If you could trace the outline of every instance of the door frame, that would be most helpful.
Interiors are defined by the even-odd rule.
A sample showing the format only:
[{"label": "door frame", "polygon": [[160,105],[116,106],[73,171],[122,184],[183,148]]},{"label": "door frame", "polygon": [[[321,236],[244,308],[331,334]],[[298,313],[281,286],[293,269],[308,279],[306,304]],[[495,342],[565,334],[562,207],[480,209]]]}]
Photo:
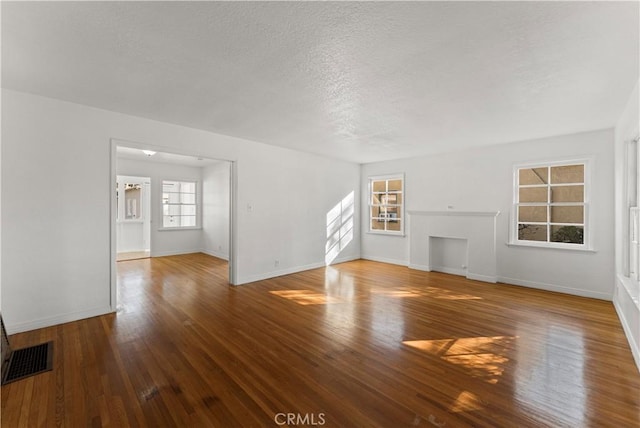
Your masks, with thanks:
[{"label": "door frame", "polygon": [[116,265],[117,261],[116,218],[117,203],[116,198],[117,162],[117,147],[121,146],[145,150],[197,157],[202,157],[229,162],[230,184],[229,208],[230,212],[229,221],[229,240],[228,281],[230,285],[236,285],[238,276],[237,266],[238,254],[237,239],[238,235],[237,218],[237,161],[233,159],[203,155],[194,151],[184,150],[115,138],[110,138],[110,145],[109,203],[110,255],[110,307],[112,312],[117,312],[117,274]]},{"label": "door frame", "polygon": [[[118,175],[115,177],[120,177],[126,181],[141,185],[142,189],[141,207],[143,215],[142,218],[142,238],[143,246],[142,251],[151,250],[151,204],[150,197],[151,187],[150,185],[151,181],[150,177],[123,175]],[[116,233],[116,252],[118,247],[117,236],[117,230]],[[125,220],[121,219],[120,224],[128,222]],[[118,227],[118,223],[116,220],[116,228]],[[116,217],[121,213],[117,213]]]}]

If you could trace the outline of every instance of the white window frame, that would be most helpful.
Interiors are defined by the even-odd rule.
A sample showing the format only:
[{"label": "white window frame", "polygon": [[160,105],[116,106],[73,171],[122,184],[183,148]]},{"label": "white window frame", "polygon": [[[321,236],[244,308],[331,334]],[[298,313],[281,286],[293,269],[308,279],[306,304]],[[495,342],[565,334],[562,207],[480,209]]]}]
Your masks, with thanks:
[{"label": "white window frame", "polygon": [[[368,233],[395,236],[404,236],[406,216],[405,213],[405,202],[406,198],[405,189],[405,177],[404,173],[398,173],[394,174],[371,176],[368,177],[368,190],[367,194],[368,204],[367,202],[368,210],[367,216],[368,218]],[[372,223],[371,208],[374,206],[373,201],[373,192],[372,181],[382,181],[396,180],[401,180],[402,184],[401,191],[398,193],[402,195],[401,204],[392,204],[400,208],[401,216],[398,218],[400,222],[400,230],[381,230],[372,228]]]},{"label": "white window frame", "polygon": [[[509,245],[520,246],[569,250],[588,251],[594,251],[593,244],[593,226],[591,212],[591,183],[593,158],[581,158],[577,159],[568,159],[530,163],[520,163],[513,166],[513,189]],[[584,165],[584,200],[583,204],[584,208],[584,223],[580,224],[583,228],[583,244],[577,244],[567,243],[520,240],[518,238],[518,231],[519,181],[519,170],[523,169],[565,166],[570,165]],[[541,205],[549,207],[553,206],[572,205],[576,205],[576,203],[558,203],[554,204],[548,199],[547,203]],[[556,223],[551,223],[549,213],[546,224],[548,228],[548,240],[550,232],[550,226]],[[549,189],[553,187],[553,183],[546,184]],[[529,202],[525,205],[531,205]]]},{"label": "white window frame", "polygon": [[[164,178],[160,180],[160,199],[159,197],[160,205],[160,226],[157,230],[162,231],[191,230],[201,229],[201,209],[200,182],[195,179],[187,179],[181,178],[177,179],[169,178]],[[165,182],[195,183],[195,209],[196,213],[195,215],[196,219],[195,226],[182,226],[168,227],[164,225],[164,201],[163,203],[164,186]]]},{"label": "white window frame", "polygon": [[628,214],[628,228],[624,245],[623,256],[626,260],[623,261],[623,269],[618,276],[621,284],[627,291],[632,300],[640,309],[640,209],[638,201],[640,200],[640,151],[638,148],[640,137],[636,136],[637,137],[627,140],[624,167],[623,206],[625,214]]}]

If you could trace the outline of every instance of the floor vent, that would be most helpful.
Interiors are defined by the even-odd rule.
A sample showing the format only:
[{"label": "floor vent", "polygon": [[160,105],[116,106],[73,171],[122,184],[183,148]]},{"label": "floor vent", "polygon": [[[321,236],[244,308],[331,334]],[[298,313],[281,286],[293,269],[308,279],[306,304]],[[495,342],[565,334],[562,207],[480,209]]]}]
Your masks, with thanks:
[{"label": "floor vent", "polygon": [[53,342],[48,342],[43,344],[15,350],[11,353],[6,371],[2,380],[2,385],[28,377],[33,375],[52,370]]}]

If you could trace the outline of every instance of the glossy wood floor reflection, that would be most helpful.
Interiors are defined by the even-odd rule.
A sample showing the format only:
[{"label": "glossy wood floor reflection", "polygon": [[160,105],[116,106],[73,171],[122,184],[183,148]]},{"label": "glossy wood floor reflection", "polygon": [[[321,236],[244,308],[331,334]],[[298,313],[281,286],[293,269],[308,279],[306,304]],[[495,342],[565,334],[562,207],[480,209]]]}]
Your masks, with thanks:
[{"label": "glossy wood floor reflection", "polygon": [[487,284],[445,274],[421,272],[375,262],[357,261],[237,287],[226,286],[226,262],[201,254],[118,262],[120,311],[114,314],[12,336],[14,348],[51,340],[55,341],[54,371],[2,387],[2,427],[64,426],[69,427],[109,426],[190,427],[277,426],[293,414],[290,426],[379,427],[602,427],[640,427],[640,378],[612,303],[498,284]]}]

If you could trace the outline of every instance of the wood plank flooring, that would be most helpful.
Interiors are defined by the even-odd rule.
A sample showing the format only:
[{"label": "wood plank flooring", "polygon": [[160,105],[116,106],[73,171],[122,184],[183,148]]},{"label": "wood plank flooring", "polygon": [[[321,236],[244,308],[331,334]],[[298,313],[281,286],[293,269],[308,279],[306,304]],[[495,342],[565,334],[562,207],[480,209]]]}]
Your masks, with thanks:
[{"label": "wood plank flooring", "polygon": [[150,256],[150,251],[136,251],[132,252],[121,252],[116,254],[116,261],[123,261],[139,259],[145,258],[149,258]]},{"label": "wood plank flooring", "polygon": [[13,347],[20,347],[55,340],[54,370],[2,387],[2,427],[63,426],[67,427],[132,426],[167,427],[323,426],[330,427],[640,427],[640,378],[612,303],[498,284],[489,284],[440,273],[427,273],[370,261],[356,261],[236,287],[226,285],[227,262],[202,254],[118,262],[119,306],[118,313],[11,336]]}]

